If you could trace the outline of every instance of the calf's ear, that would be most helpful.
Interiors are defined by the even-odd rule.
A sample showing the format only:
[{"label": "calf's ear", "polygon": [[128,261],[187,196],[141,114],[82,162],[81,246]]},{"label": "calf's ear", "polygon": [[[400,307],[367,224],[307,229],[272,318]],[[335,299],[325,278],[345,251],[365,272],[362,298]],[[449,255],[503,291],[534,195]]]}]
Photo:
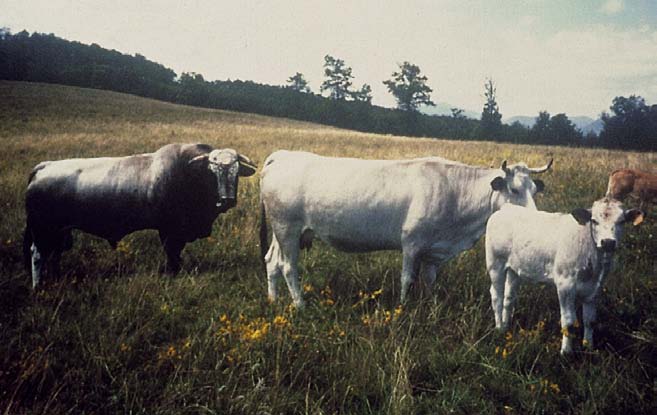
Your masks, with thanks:
[{"label": "calf's ear", "polygon": [[545,185],[543,181],[539,179],[534,179],[536,180],[533,180],[536,186],[536,189],[537,193],[542,192],[544,191],[545,187]]},{"label": "calf's ear", "polygon": [[592,216],[590,211],[586,209],[580,208],[575,208],[571,213],[571,214],[580,225],[584,225],[588,223],[591,219]]},{"label": "calf's ear", "polygon": [[624,212],[624,218],[625,222],[632,222],[634,226],[636,226],[642,223],[645,218],[646,214],[645,212],[639,209],[631,209]]},{"label": "calf's ear", "polygon": [[501,191],[505,189],[506,189],[507,185],[506,184],[506,180],[503,178],[498,176],[490,182],[491,186],[494,191]]}]

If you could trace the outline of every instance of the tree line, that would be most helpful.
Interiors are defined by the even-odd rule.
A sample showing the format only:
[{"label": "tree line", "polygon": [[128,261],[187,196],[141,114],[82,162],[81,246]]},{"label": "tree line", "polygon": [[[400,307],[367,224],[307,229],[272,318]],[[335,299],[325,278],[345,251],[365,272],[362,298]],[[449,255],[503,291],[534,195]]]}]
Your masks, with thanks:
[{"label": "tree line", "polygon": [[174,71],[139,54],[133,56],[100,47],[67,40],[48,34],[21,32],[13,35],[8,29],[0,29],[0,79],[52,83],[117,91],[181,104],[254,113],[314,122],[362,131],[387,134],[471,140],[480,139],[521,143],[600,146],[625,149],[657,150],[657,105],[648,106],[643,98],[636,96],[615,98],[608,114],[602,114],[604,128],[599,138],[591,135],[584,137],[565,114],[551,115],[544,111],[539,114],[532,129],[517,123],[508,125],[501,122],[502,117],[496,99],[496,86],[491,78],[484,83],[484,102],[480,121],[465,117],[461,109],[453,108],[451,115],[427,115],[420,111],[423,106],[435,105],[431,98],[433,91],[418,66],[404,61],[388,80],[381,81],[397,101],[397,108],[393,109],[372,105],[372,88],[367,83],[355,89],[353,70],[341,59],[326,54],[324,61],[324,81],[318,94],[312,92],[302,73],[292,75],[284,86],[268,85],[239,80],[207,81],[198,73],[182,73],[179,77]]}]

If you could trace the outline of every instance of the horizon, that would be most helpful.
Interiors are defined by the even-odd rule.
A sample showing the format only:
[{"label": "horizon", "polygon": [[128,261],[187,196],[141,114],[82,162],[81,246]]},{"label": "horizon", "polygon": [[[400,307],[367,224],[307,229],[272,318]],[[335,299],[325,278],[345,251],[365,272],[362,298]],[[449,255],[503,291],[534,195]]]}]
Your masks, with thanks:
[{"label": "horizon", "polygon": [[566,113],[571,117],[586,116],[595,120],[609,108],[615,96],[641,95],[650,103],[657,102],[657,4],[648,0],[603,0],[574,4],[560,0],[555,2],[515,0],[493,5],[482,0],[429,2],[421,0],[379,7],[368,1],[358,1],[311,4],[298,0],[287,2],[248,1],[238,5],[222,2],[172,1],[108,4],[96,1],[73,5],[68,1],[9,1],[0,24],[15,33],[22,31],[48,33],[73,41],[92,43],[130,55],[139,54],[172,69],[179,75],[184,72],[199,72],[207,80],[241,79],[272,85],[285,85],[287,78],[297,72],[303,73],[314,93],[318,93],[323,77],[323,58],[326,53],[343,60],[353,69],[355,89],[366,83],[372,86],[373,104],[393,108],[396,102],[383,84],[404,60],[417,64],[433,90],[432,100],[479,114],[484,103],[483,84],[489,76],[497,86],[497,101],[504,119],[516,116],[533,116],[544,110],[551,114]]}]

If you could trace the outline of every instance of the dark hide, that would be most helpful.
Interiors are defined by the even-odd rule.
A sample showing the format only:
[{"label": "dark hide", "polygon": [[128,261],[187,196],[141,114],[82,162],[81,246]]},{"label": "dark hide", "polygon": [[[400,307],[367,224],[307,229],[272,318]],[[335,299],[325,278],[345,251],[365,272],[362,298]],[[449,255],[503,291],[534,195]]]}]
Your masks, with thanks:
[{"label": "dark hide", "polygon": [[[180,254],[185,244],[210,235],[213,223],[222,209],[217,208],[218,195],[216,178],[206,166],[189,165],[189,161],[200,155],[210,153],[214,148],[204,144],[169,144],[152,153],[126,157],[74,160],[69,164],[51,162],[57,166],[56,173],[48,175],[50,162],[39,164],[32,173],[26,194],[27,224],[25,238],[25,255],[29,255],[28,242],[32,240],[42,255],[58,257],[61,252],[71,247],[72,242],[70,229],[78,229],[105,239],[113,246],[126,235],[142,229],[154,229],[158,231],[168,258],[167,271],[176,272],[180,269]],[[80,163],[80,168],[69,168],[76,163]]]}]

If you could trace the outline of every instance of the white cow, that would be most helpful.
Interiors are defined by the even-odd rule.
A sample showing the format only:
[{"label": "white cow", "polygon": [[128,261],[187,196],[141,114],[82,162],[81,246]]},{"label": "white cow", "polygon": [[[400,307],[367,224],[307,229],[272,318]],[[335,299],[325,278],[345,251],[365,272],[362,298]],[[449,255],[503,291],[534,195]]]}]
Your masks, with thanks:
[{"label": "white cow", "polygon": [[490,292],[496,327],[504,331],[508,328],[512,314],[516,291],[520,280],[552,283],[556,286],[560,305],[562,334],[561,354],[572,352],[572,341],[569,334],[576,322],[576,299],[583,301],[584,345],[593,347],[593,334],[592,325],[596,317],[596,298],[610,270],[613,255],[621,237],[624,223],[633,222],[636,226],[644,219],[644,213],[638,209],[624,210],[620,201],[605,198],[594,202],[591,209],[576,209],[570,214],[544,212],[507,204],[489,218],[486,233],[486,263],[491,281]]},{"label": "white cow", "polygon": [[[535,208],[533,196],[545,186],[540,180],[533,181],[528,174],[548,171],[552,161],[542,168],[532,169],[521,163],[507,167],[505,160],[500,169],[470,166],[436,157],[408,160],[368,160],[324,157],[306,152],[277,151],[269,156],[261,173],[261,247],[268,275],[268,294],[271,301],[277,297],[277,281],[284,276],[295,305],[303,306],[297,267],[300,247],[308,246],[314,236],[345,252],[364,252],[382,250],[402,250],[401,301],[405,300],[409,286],[423,265],[423,274],[430,284],[434,282],[437,267],[444,261],[473,245],[483,234],[489,216],[507,202]],[[273,236],[268,252],[266,218],[271,222]]]}]

